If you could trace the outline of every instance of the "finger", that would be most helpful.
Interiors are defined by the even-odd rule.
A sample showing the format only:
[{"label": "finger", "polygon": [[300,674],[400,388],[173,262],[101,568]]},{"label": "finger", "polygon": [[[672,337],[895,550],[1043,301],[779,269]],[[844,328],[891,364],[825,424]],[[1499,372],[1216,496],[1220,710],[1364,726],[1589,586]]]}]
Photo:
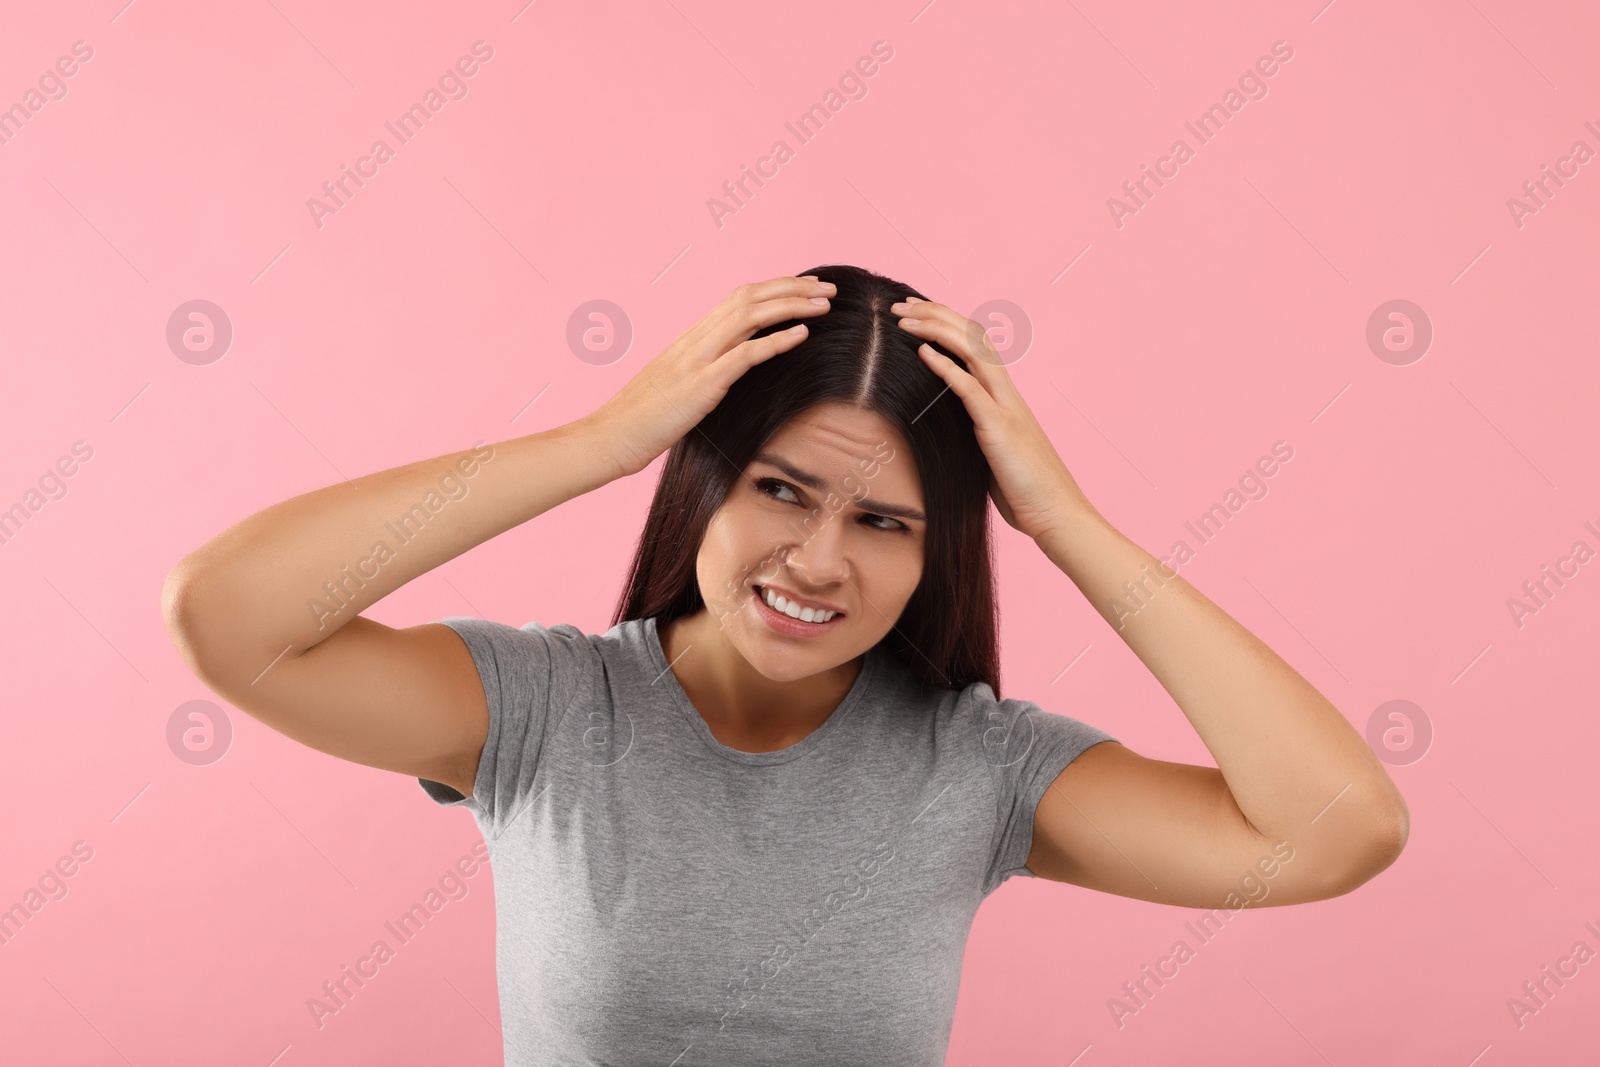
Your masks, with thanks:
[{"label": "finger", "polygon": [[[941,328],[937,340],[948,338],[955,347],[950,349],[971,362],[1004,369],[1004,362],[988,334],[984,325],[963,315],[946,305],[920,302],[911,304],[903,317],[936,324]],[[983,371],[979,368],[973,371],[982,379]]]},{"label": "finger", "polygon": [[761,304],[768,301],[796,298],[829,297],[836,295],[836,287],[831,283],[821,281],[813,276],[800,277],[781,277],[759,282],[741,284],[733,289],[712,311],[708,318],[717,318],[735,314],[742,308]]},{"label": "finger", "polygon": [[799,323],[792,327],[757,338],[750,338],[737,345],[725,355],[714,362],[711,368],[716,382],[724,389],[728,389],[751,367],[796,346],[808,336],[809,330],[805,323]]},{"label": "finger", "polygon": [[[837,288],[830,283],[822,283],[814,276],[798,277],[784,276],[759,282],[744,283],[734,288],[683,335],[682,342],[699,349],[708,343],[715,345],[715,354],[720,355],[741,339],[737,333],[728,330],[730,316],[736,317],[743,313],[740,309],[763,301],[788,297],[833,297]],[[756,325],[744,333],[745,338],[763,327]],[[767,323],[782,321],[781,315]],[[825,312],[826,306],[812,305]]]},{"label": "finger", "polygon": [[936,351],[930,344],[920,344],[918,351],[926,363],[949,387],[966,407],[975,425],[998,418],[1000,413],[998,404],[982,383],[947,356]]},{"label": "finger", "polygon": [[719,356],[764,328],[791,319],[805,319],[825,314],[831,307],[832,288],[813,281],[802,281],[803,288],[757,300],[743,299],[720,307],[713,315],[702,340]]},{"label": "finger", "polygon": [[924,318],[915,323],[902,319],[900,329],[920,338],[936,342],[965,361],[967,373],[995,400],[1010,400],[1016,396],[1016,388],[1003,367],[971,353],[970,331],[934,318]]},{"label": "finger", "polygon": [[936,342],[965,361],[970,372],[994,397],[1016,397],[1017,390],[981,325],[942,305],[929,306],[929,301],[912,304],[899,320],[899,328],[923,340]]},{"label": "finger", "polygon": [[782,276],[759,282],[744,283],[731,290],[721,303],[730,306],[741,303],[752,303],[792,295],[813,295],[813,289],[826,289],[831,293],[834,289],[831,283],[820,282],[815,276],[796,277],[792,276]]}]

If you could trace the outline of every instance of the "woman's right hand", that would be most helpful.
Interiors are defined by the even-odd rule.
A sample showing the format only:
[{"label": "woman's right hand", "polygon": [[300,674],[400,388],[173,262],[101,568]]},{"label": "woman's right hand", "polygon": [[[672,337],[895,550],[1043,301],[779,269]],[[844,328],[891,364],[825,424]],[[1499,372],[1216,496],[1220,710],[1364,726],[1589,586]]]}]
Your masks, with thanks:
[{"label": "woman's right hand", "polygon": [[624,476],[640,472],[716,407],[736,380],[753,365],[794,347],[809,334],[804,324],[753,340],[751,335],[773,323],[823,314],[829,309],[828,298],[835,295],[835,285],[809,277],[783,277],[738,286],[697,323],[641,369],[617,394],[587,417],[603,433]]}]

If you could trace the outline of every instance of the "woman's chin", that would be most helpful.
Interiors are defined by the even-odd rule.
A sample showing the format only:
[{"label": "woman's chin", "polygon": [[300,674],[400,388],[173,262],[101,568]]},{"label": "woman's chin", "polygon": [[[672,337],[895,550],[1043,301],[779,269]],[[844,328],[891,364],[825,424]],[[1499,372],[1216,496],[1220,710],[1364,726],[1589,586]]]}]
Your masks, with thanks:
[{"label": "woman's chin", "polygon": [[798,681],[830,670],[859,656],[865,649],[853,651],[833,637],[812,641],[796,640],[774,632],[757,618],[752,633],[741,634],[732,643],[754,670],[769,680],[776,682]]},{"label": "woman's chin", "polygon": [[753,670],[771,682],[790,682],[809,677],[830,666],[820,659],[815,651],[786,645],[781,639],[771,634],[758,634],[734,642],[736,648]]}]

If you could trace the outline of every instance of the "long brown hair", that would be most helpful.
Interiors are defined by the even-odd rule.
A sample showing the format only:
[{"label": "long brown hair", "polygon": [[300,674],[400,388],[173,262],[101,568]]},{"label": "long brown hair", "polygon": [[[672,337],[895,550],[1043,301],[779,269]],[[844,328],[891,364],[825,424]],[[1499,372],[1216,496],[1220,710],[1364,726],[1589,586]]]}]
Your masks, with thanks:
[{"label": "long brown hair", "polygon": [[[909,444],[923,488],[927,521],[923,574],[904,610],[880,643],[924,683],[958,690],[980,680],[1000,694],[997,625],[988,501],[989,468],[963,403],[916,354],[918,339],[899,326],[890,305],[921,292],[859,266],[829,265],[802,271],[838,287],[826,315],[805,319],[809,334],[796,346],[754,366],[736,381],[720,404],[669,450],[612,624],[654,616],[658,626],[704,607],[696,570],[697,552],[713,514],[766,441],[794,416],[818,404],[841,401],[876,413],[898,428]],[[760,337],[795,325],[792,319],[757,331]],[[933,347],[966,369],[961,358],[936,343]]]}]

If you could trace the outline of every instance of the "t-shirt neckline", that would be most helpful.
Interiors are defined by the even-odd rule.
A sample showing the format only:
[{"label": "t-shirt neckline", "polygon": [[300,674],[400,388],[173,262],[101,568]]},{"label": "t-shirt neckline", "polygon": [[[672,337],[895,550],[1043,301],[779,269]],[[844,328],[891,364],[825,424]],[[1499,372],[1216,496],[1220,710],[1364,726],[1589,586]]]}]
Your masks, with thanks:
[{"label": "t-shirt neckline", "polygon": [[766,752],[751,752],[727,746],[716,738],[671,670],[660,642],[656,618],[652,616],[644,620],[645,643],[656,672],[655,684],[667,685],[673,705],[688,719],[691,726],[713,753],[728,761],[750,765],[770,765],[784,763],[799,757],[820,745],[826,737],[852,710],[862,699],[872,680],[878,658],[878,648],[869,649],[853,685],[828,718],[809,734],[788,747]]}]

